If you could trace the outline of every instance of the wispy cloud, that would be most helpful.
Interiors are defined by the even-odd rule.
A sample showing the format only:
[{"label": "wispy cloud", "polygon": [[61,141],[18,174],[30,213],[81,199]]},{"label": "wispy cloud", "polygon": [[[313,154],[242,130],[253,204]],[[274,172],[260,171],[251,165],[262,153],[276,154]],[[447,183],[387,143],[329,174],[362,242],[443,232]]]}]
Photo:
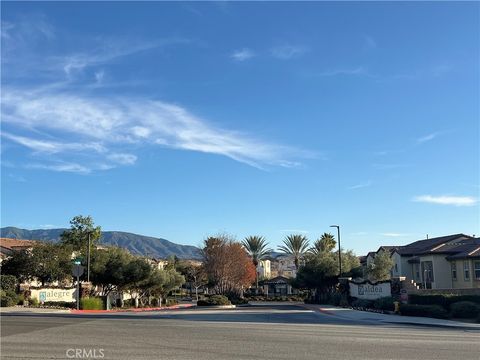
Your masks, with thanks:
[{"label": "wispy cloud", "polygon": [[309,49],[309,48],[303,45],[296,45],[284,44],[286,45],[277,46],[270,49],[270,52],[273,57],[283,60],[289,60],[287,59],[297,58],[303,55],[310,50]]},{"label": "wispy cloud", "polygon": [[475,198],[470,196],[460,196],[442,195],[438,196],[428,195],[421,195],[419,196],[415,196],[413,199],[414,202],[421,202],[428,203],[445,205],[462,206],[471,206],[475,205],[479,200]]},{"label": "wispy cloud", "polygon": [[[81,38],[81,43],[89,45],[71,53],[54,53],[59,47],[49,45],[44,40],[56,35],[65,36],[61,30],[57,32],[42,18],[33,25],[27,22],[20,24],[2,24],[2,41],[8,38],[8,44],[15,53],[2,58],[2,65],[8,65],[4,72],[14,78],[12,68],[22,69],[15,74],[22,77],[21,86],[4,85],[2,89],[2,105],[1,110],[3,139],[13,144],[17,144],[29,150],[31,155],[24,167],[74,173],[89,173],[93,171],[110,169],[117,166],[135,164],[138,156],[134,153],[140,146],[162,147],[220,155],[262,169],[277,166],[291,168],[301,166],[301,160],[318,156],[308,151],[262,139],[247,132],[223,128],[212,121],[195,115],[182,105],[136,94],[120,96],[104,84],[109,64],[123,57],[132,56],[145,51],[162,50],[165,46],[190,43],[188,39],[174,37],[159,39],[108,38],[100,36],[91,39]],[[244,61],[255,55],[250,49],[242,49],[231,55],[239,61]],[[23,39],[25,51],[30,51],[29,56],[19,56],[14,44]],[[296,56],[303,51],[299,48],[292,47],[285,50],[285,56]],[[38,33],[44,42],[36,43]],[[35,46],[42,48],[41,57]],[[77,38],[68,34],[69,40]],[[4,84],[14,84],[11,80]],[[39,76],[40,71],[47,75]]]},{"label": "wispy cloud", "polygon": [[408,236],[411,234],[405,233],[388,232],[384,233],[379,234],[382,236],[389,237],[403,237]]},{"label": "wispy cloud", "polygon": [[300,229],[281,229],[283,230],[279,230],[279,232],[284,233],[298,233],[305,234],[309,233],[309,231]]},{"label": "wispy cloud", "polygon": [[372,180],[371,182],[370,180],[365,182],[353,185],[348,187],[347,189],[352,190],[368,187],[372,185]]},{"label": "wispy cloud", "polygon": [[436,138],[437,137],[439,133],[438,132],[434,132],[418,138],[417,137],[416,142],[417,144],[421,144],[432,140]]},{"label": "wispy cloud", "polygon": [[[314,157],[313,153],[287,146],[270,143],[259,139],[246,133],[223,129],[191,113],[185,108],[178,105],[144,98],[101,96],[73,95],[60,91],[42,92],[5,88],[2,95],[2,120],[10,126],[28,131],[35,130],[29,137],[7,133],[3,136],[36,152],[53,153],[69,153],[73,151],[90,150],[101,157],[94,160],[106,161],[111,167],[115,164],[129,165],[135,163],[136,155],[126,154],[123,149],[140,145],[159,145],[176,149],[195,151],[226,156],[237,161],[259,168],[270,166],[295,167],[300,165],[299,159]],[[42,168],[58,171],[85,172],[99,167],[73,163],[51,164]],[[65,133],[64,138],[75,139],[67,143],[43,138],[38,140],[38,133],[60,133]]]},{"label": "wispy cloud", "polygon": [[242,62],[250,59],[254,57],[255,55],[255,53],[251,50],[247,48],[243,48],[243,49],[236,50],[231,54],[231,58],[235,60],[236,61]]}]

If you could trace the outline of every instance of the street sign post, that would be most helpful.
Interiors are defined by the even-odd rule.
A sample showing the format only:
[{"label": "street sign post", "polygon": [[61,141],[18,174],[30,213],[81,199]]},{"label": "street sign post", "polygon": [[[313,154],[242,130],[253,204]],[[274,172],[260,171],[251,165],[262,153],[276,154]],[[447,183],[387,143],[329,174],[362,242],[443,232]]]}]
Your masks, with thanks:
[{"label": "street sign post", "polygon": [[83,275],[85,267],[80,265],[80,261],[77,262],[77,259],[75,259],[75,263],[72,270],[72,275],[76,277],[77,279],[77,310],[79,310],[80,304],[80,283],[79,279],[81,275]]}]

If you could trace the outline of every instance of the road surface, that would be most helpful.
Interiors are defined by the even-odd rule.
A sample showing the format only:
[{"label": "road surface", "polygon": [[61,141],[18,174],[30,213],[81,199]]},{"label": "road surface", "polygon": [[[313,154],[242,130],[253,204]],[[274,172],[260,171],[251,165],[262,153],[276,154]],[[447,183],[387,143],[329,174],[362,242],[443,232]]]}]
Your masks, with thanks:
[{"label": "road surface", "polygon": [[380,324],[374,321],[353,322],[311,311],[298,306],[285,305],[238,308],[233,310],[205,310],[195,309],[170,312],[105,314],[99,315],[45,314],[1,314],[1,359],[47,359],[94,358],[101,359],[232,359],[391,359],[463,359],[480,359],[480,332],[404,325],[399,326]]}]

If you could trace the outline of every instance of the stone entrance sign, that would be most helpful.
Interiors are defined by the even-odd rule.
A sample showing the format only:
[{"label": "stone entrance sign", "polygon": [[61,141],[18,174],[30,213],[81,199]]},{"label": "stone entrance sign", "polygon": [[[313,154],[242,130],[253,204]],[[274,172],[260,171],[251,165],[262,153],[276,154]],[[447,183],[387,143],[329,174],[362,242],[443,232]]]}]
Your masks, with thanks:
[{"label": "stone entrance sign", "polygon": [[372,283],[369,281],[365,281],[360,283],[356,283],[350,280],[349,284],[349,288],[350,296],[355,298],[369,300],[373,300],[384,297],[391,297],[391,283],[388,281],[384,282]]}]

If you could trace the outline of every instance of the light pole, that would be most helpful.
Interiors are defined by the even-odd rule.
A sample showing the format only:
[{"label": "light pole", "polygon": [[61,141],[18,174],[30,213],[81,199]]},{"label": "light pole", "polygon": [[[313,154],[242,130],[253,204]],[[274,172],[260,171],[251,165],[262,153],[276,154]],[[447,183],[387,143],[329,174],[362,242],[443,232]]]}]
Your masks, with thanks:
[{"label": "light pole", "polygon": [[338,241],[338,245],[339,263],[339,276],[341,276],[342,272],[341,252],[340,232],[340,226],[338,225],[332,225],[329,227],[333,227],[337,228]]},{"label": "light pole", "polygon": [[91,243],[91,234],[92,233],[88,232],[88,240],[87,257],[87,281],[89,284],[90,280],[90,261]]}]

